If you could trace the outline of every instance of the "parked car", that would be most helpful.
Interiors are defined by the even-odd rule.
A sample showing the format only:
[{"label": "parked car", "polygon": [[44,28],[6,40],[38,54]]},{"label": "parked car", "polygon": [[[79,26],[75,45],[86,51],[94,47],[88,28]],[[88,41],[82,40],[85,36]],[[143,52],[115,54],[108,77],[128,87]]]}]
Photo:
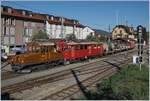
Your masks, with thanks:
[{"label": "parked car", "polygon": [[10,53],[8,55],[8,59],[10,59],[14,56],[20,54],[25,53],[26,49],[27,48],[23,48],[16,47],[12,48],[11,47]]},{"label": "parked car", "polygon": [[4,49],[1,49],[1,60],[2,62],[6,62],[8,58],[7,55],[8,54],[6,54]]}]

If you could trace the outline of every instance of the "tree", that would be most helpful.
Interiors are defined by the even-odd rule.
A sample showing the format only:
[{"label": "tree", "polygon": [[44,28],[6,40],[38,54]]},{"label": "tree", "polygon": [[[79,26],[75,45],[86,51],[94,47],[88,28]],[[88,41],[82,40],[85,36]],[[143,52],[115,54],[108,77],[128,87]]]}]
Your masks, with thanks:
[{"label": "tree", "polygon": [[33,34],[31,39],[33,40],[40,39],[49,39],[47,33],[44,31],[40,30],[39,32],[38,30],[38,33]]},{"label": "tree", "polygon": [[86,40],[91,41],[98,41],[98,40],[95,35],[94,37],[92,34],[88,34],[90,35],[87,35]]},{"label": "tree", "polygon": [[77,39],[75,35],[76,34],[67,34],[66,36],[66,40],[69,41],[77,41]]},{"label": "tree", "polygon": [[107,41],[107,37],[103,35],[101,35],[99,39],[101,42],[106,42]]}]

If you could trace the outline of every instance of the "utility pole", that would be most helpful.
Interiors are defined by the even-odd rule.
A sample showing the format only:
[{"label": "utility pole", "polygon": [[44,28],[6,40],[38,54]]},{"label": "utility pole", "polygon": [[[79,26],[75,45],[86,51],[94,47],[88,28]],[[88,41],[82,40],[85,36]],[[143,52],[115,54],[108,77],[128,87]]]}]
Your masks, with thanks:
[{"label": "utility pole", "polygon": [[74,21],[73,24],[73,33],[75,36],[76,29],[75,31],[76,27],[76,21]]},{"label": "utility pole", "polygon": [[125,18],[125,25],[128,26],[128,21],[126,15]]},{"label": "utility pole", "polygon": [[64,20],[62,16],[61,18],[61,37],[64,38],[63,27]]},{"label": "utility pole", "polygon": [[110,23],[108,28],[109,32],[109,34],[111,29],[110,28]]},{"label": "utility pole", "polygon": [[119,14],[119,11],[116,11],[116,25],[120,24],[119,23],[119,16],[118,18]]},{"label": "utility pole", "polygon": [[[110,33],[111,33],[110,29],[111,31],[110,23],[108,28],[109,32]],[[110,43],[110,37],[108,37],[108,43]]]}]

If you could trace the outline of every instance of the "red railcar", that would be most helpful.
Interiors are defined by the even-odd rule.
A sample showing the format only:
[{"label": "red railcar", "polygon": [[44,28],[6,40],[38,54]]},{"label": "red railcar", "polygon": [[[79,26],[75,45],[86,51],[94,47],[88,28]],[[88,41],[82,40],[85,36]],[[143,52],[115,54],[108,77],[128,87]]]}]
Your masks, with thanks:
[{"label": "red railcar", "polygon": [[72,42],[66,43],[68,42],[60,41],[62,42],[58,42],[57,45],[59,49],[63,54],[64,58],[65,61],[69,61],[81,59],[87,58],[91,57],[98,56],[102,55],[104,53],[103,44],[95,42],[82,42],[78,43]]}]

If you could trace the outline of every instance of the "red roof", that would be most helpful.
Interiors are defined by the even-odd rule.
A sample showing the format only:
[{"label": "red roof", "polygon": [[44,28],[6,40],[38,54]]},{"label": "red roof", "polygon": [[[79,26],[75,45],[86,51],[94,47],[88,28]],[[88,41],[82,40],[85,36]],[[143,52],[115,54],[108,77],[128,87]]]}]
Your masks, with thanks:
[{"label": "red roof", "polygon": [[[26,19],[37,20],[42,21],[47,20],[46,16],[48,15],[49,16],[48,14],[33,13],[35,12],[19,9],[15,9],[10,7],[4,6],[1,7],[5,8],[9,8],[13,11],[10,13],[2,10],[1,15],[4,16],[9,16],[22,18]],[[74,26],[75,25],[77,27],[81,27],[81,28],[85,27],[77,22],[79,21],[76,20],[64,18],[64,23],[62,23],[66,26]],[[54,16],[53,16],[53,20],[50,19],[47,21],[51,24],[61,25],[61,23],[60,18],[62,17]],[[27,13],[27,15],[23,15],[23,11]],[[50,17],[51,16],[53,15],[50,15]],[[31,17],[30,15],[31,13]]]}]

